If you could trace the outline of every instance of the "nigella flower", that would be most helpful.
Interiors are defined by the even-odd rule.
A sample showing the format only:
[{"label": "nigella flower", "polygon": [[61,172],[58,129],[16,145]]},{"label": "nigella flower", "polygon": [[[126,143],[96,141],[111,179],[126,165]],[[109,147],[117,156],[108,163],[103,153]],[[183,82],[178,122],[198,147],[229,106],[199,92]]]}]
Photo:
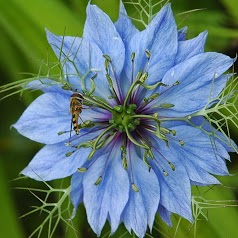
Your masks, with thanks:
[{"label": "nigella flower", "polygon": [[114,24],[108,16],[95,5],[87,5],[87,17],[82,38],[66,36],[57,36],[47,31],[47,38],[62,66],[64,84],[56,84],[53,79],[47,78],[31,83],[32,87],[41,89],[44,93],[40,96],[28,107],[14,127],[23,135],[35,141],[46,144],[21,173],[34,179],[46,181],[71,176],[71,199],[76,211],[79,204],[83,202],[86,209],[88,221],[95,233],[99,236],[107,219],[110,223],[112,234],[116,231],[120,223],[124,223],[129,232],[133,230],[138,237],[143,237],[148,227],[152,229],[157,212],[167,224],[171,225],[170,215],[175,213],[190,221],[194,220],[191,209],[191,185],[201,185],[220,184],[213,175],[228,175],[225,160],[230,158],[228,152],[233,151],[235,144],[227,140],[225,136],[212,127],[204,116],[206,110],[214,105],[219,94],[223,90],[230,75],[222,75],[233,65],[233,59],[223,54],[209,52],[205,54],[204,46],[208,32],[203,32],[193,39],[186,40],[186,28],[177,30],[170,4],[166,4],[152,20],[145,30],[139,31],[132,23],[121,3],[119,18]]}]

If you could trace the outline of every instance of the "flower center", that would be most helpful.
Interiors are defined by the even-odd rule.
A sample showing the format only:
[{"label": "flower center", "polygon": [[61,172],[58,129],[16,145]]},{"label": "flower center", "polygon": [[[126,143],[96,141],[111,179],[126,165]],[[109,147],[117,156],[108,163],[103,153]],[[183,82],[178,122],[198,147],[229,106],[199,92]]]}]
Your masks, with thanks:
[{"label": "flower center", "polygon": [[[161,168],[165,176],[169,174],[164,166],[157,160],[155,155],[159,155],[170,167],[174,172],[175,166],[166,157],[161,154],[157,147],[153,142],[157,139],[164,141],[165,145],[169,147],[169,139],[176,135],[176,131],[163,127],[163,121],[170,120],[170,118],[159,117],[158,108],[169,109],[175,106],[169,103],[156,103],[157,98],[162,94],[179,84],[179,80],[171,86],[167,85],[161,82],[157,82],[153,84],[146,83],[149,74],[147,70],[150,59],[150,53],[147,49],[145,53],[147,60],[147,64],[135,76],[134,67],[135,52],[131,56],[132,67],[131,84],[126,93],[122,94],[115,83],[116,77],[113,63],[108,55],[103,55],[105,59],[105,65],[106,77],[111,94],[107,98],[116,100],[112,103],[93,94],[97,87],[93,80],[97,77],[97,73],[90,79],[91,85],[91,90],[87,90],[84,80],[82,85],[84,96],[84,104],[88,106],[92,105],[95,107],[103,109],[110,113],[109,119],[107,114],[106,120],[96,122],[88,121],[79,124],[80,129],[95,127],[101,131],[91,140],[82,142],[78,145],[74,145],[75,150],[65,154],[69,156],[81,147],[86,148],[92,148],[88,156],[88,161],[90,161],[100,149],[117,146],[119,140],[123,168],[130,172],[132,189],[137,192],[139,191],[133,179],[132,159],[131,155],[130,148],[137,147],[143,156],[143,162],[147,165],[149,170],[151,169],[151,161],[158,164]],[[106,165],[110,157],[108,156],[102,173],[94,184],[99,186],[106,168]],[[84,172],[96,161],[88,162],[88,166],[79,168],[79,172]],[[166,88],[160,94],[155,91],[158,87]],[[144,98],[137,97],[141,92],[148,97]],[[151,91],[151,93],[144,94],[146,90]],[[184,142],[179,140],[180,145],[183,146]],[[113,150],[108,150],[109,155]]]},{"label": "flower center", "polygon": [[113,125],[113,128],[120,132],[133,131],[136,129],[136,125],[137,127],[140,123],[140,120],[131,116],[135,115],[135,109],[138,107],[134,104],[131,104],[127,106],[122,105],[118,105],[114,106],[112,114],[112,118],[109,121],[110,124]]}]

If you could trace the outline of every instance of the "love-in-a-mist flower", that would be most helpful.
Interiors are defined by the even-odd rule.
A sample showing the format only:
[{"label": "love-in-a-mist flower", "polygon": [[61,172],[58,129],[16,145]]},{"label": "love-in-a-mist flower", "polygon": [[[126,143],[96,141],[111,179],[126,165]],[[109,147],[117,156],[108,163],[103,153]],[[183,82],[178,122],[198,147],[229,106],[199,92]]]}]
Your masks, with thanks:
[{"label": "love-in-a-mist flower", "polygon": [[206,110],[213,106],[219,94],[223,90],[230,75],[222,75],[233,65],[233,59],[225,55],[211,52],[204,53],[207,31],[190,40],[186,40],[186,27],[178,31],[173,15],[170,4],[166,4],[143,31],[139,31],[132,23],[121,3],[119,18],[114,24],[107,15],[95,5],[88,5],[86,21],[82,38],[66,36],[57,36],[47,31],[47,38],[62,66],[64,84],[56,83],[51,77],[34,81],[31,86],[42,90],[44,94],[40,96],[28,107],[14,127],[23,135],[35,141],[46,144],[21,173],[34,179],[46,181],[71,176],[71,199],[76,211],[79,204],[83,202],[86,209],[88,221],[94,232],[99,236],[106,221],[110,222],[112,234],[116,231],[120,223],[124,223],[130,233],[132,229],[138,237],[144,237],[148,226],[151,231],[157,212],[169,226],[171,213],[175,213],[190,221],[194,220],[191,209],[191,185],[207,185],[220,183],[213,175],[228,175],[225,161],[235,146],[220,133],[215,130],[203,116]]}]

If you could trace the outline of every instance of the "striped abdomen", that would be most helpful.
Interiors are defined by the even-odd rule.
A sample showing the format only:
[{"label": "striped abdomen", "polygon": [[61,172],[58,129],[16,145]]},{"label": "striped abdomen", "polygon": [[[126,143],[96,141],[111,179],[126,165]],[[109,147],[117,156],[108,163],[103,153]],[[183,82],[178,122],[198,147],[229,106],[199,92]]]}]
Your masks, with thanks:
[{"label": "striped abdomen", "polygon": [[78,121],[79,117],[80,119],[80,114],[82,111],[83,106],[83,102],[84,98],[83,95],[77,92],[76,92],[71,96],[70,101],[70,112],[72,116],[72,122],[73,128],[77,135],[79,134]]}]

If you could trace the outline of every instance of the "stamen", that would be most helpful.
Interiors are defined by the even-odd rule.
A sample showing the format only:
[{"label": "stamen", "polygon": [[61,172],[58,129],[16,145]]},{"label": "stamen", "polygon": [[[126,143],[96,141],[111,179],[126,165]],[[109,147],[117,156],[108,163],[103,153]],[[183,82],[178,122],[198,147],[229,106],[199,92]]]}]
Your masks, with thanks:
[{"label": "stamen", "polygon": [[139,192],[139,190],[137,186],[133,183],[131,185],[133,190],[136,192]]},{"label": "stamen", "polygon": [[[167,177],[168,174],[164,169],[161,164],[157,161],[152,152],[151,148],[152,148],[167,162],[172,170],[175,171],[175,167],[173,163],[171,162],[161,154],[159,150],[156,148],[155,147],[148,139],[145,139],[147,144],[152,147],[147,151],[146,150],[147,155],[146,153],[147,157],[149,155],[150,158],[155,160],[159,164],[162,169],[163,173],[166,174]],[[142,137],[141,133],[138,130],[137,132],[140,138],[142,138]],[[143,138],[146,138],[145,135]]]},{"label": "stamen", "polygon": [[135,52],[133,52],[131,56],[132,66],[132,70],[131,81],[131,85],[133,83],[134,77],[134,62],[135,56]]},{"label": "stamen", "polygon": [[[103,56],[105,59],[105,63],[106,77],[109,83],[109,88],[113,95],[113,98],[115,98],[118,104],[119,103],[120,103],[119,97],[120,96],[120,98],[122,98],[120,88],[117,84],[116,86],[117,90],[115,90],[115,88],[113,84],[112,77],[110,75],[110,68],[112,73],[114,77],[115,78],[116,78],[116,76],[115,71],[113,66],[112,61],[109,55],[104,54]],[[113,81],[117,83],[119,82],[116,80]],[[112,67],[109,68],[109,66],[110,66]],[[117,95],[117,91],[118,93]],[[118,97],[118,94],[119,94],[119,95]]]},{"label": "stamen", "polygon": [[69,132],[71,131],[62,131],[58,132],[58,135],[61,135]]},{"label": "stamen", "polygon": [[174,104],[166,103],[162,104],[160,104],[159,107],[166,109],[171,108],[175,106]]},{"label": "stamen", "polygon": [[84,96],[86,100],[99,108],[105,109],[106,110],[110,112],[114,111],[113,110],[111,106],[104,100],[101,98],[94,95],[89,95],[87,94],[89,93],[85,92]]},{"label": "stamen", "polygon": [[127,160],[127,159],[124,155],[122,158],[122,164],[124,169],[127,170],[128,165]]},{"label": "stamen", "polygon": [[99,176],[99,177],[94,184],[96,186],[100,184],[102,180],[102,176]]},{"label": "stamen", "polygon": [[[101,174],[94,184],[95,185],[97,186],[98,185],[101,183],[103,176],[105,173],[107,164],[109,160],[110,157],[111,159],[111,155],[113,151],[115,151],[114,147],[117,146],[118,140],[118,136],[120,135],[116,135],[113,141],[112,139],[108,146],[111,146],[112,148],[108,154],[106,160],[104,164],[103,170]],[[96,162],[96,159],[95,160]]]},{"label": "stamen", "polygon": [[168,162],[168,163],[173,171],[175,171],[175,167],[173,163],[172,162]]},{"label": "stamen", "polygon": [[134,65],[135,53],[132,53],[131,57],[132,61],[132,72],[131,85],[127,93],[126,97],[124,101],[124,106],[126,106],[130,96],[132,102],[135,98],[138,92],[138,87],[140,84],[144,85],[144,83],[148,77],[148,73],[146,69],[147,69],[151,55],[149,51],[150,50],[146,50],[146,56],[148,60],[148,61],[143,71],[139,71],[137,75],[135,81],[134,78]]},{"label": "stamen", "polygon": [[185,145],[185,142],[183,140],[179,140],[180,145],[183,146]]},{"label": "stamen", "polygon": [[[162,92],[159,94],[162,95],[167,92],[175,86],[179,85],[181,83],[179,81],[175,81],[177,82],[173,83],[173,85],[172,85]],[[167,86],[168,86],[168,85],[167,84]]]},{"label": "stamen", "polygon": [[68,157],[72,155],[76,150],[73,151],[69,152],[68,152],[64,155],[67,157]]},{"label": "stamen", "polygon": [[[148,158],[146,157],[150,157],[152,153],[153,152],[149,153],[151,152],[147,152],[152,150],[146,150],[143,156],[143,161],[148,167],[150,172],[151,168],[151,166],[148,161]],[[153,156],[152,160],[154,158]]]},{"label": "stamen", "polygon": [[171,133],[174,137],[176,135],[176,131],[175,130],[171,130],[163,127],[160,127],[160,132],[162,132],[164,134],[170,134]]},{"label": "stamen", "polygon": [[161,154],[159,150],[158,150],[154,147],[153,146],[154,151],[155,149],[156,151],[168,164],[172,170],[173,171],[175,171],[175,167],[173,163],[168,160],[163,154]]},{"label": "stamen", "polygon": [[[71,146],[71,147],[76,149],[77,150],[73,150],[71,151],[66,153],[65,156],[68,157],[72,155],[74,153],[80,148],[89,148],[93,146],[92,141],[87,141],[83,142],[76,146]],[[69,146],[68,142],[67,145],[68,146]]]},{"label": "stamen", "polygon": [[78,172],[86,172],[88,169],[89,168],[81,167],[79,169],[78,167]]},{"label": "stamen", "polygon": [[155,137],[159,137],[158,138],[165,141],[167,147],[168,146],[169,148],[169,142],[166,136],[161,132],[159,126],[154,134],[157,136]]},{"label": "stamen", "polygon": [[125,128],[128,139],[133,143],[138,146],[147,150],[150,148],[145,144],[141,144],[136,141],[131,135],[129,131],[127,125]]},{"label": "stamen", "polygon": [[161,169],[164,175],[167,177],[169,174],[163,167],[156,158],[154,160]]},{"label": "stamen", "polygon": [[123,144],[120,148],[122,152],[122,164],[124,169],[127,170],[128,164],[127,165],[127,160],[126,156],[127,154],[125,145]]},{"label": "stamen", "polygon": [[[153,94],[147,98],[144,98],[144,104],[148,104],[150,102],[156,99],[159,95],[159,93],[154,93],[156,94]],[[140,108],[139,107],[139,109],[140,109]]]},{"label": "stamen", "polygon": [[150,51],[147,49],[146,48],[145,54],[146,52],[146,56],[149,60],[151,56],[151,55]]},{"label": "stamen", "polygon": [[88,161],[89,160],[92,158],[96,151],[97,150],[103,145],[101,143],[98,147],[98,145],[102,137],[114,127],[114,125],[112,125],[110,126],[100,134],[97,138],[93,143],[92,151],[90,153],[88,157]]},{"label": "stamen", "polygon": [[151,58],[151,54],[149,50],[147,49],[146,48],[145,53],[147,60],[147,62],[144,68],[143,72],[146,72],[149,66],[150,58]]},{"label": "stamen", "polygon": [[[139,190],[135,183],[134,182],[133,170],[132,166],[133,167],[132,163],[132,159],[130,153],[131,152],[129,148],[129,169],[130,167],[129,173],[131,180],[131,186],[133,190],[133,191],[138,192],[139,192]],[[128,148],[130,147],[130,143],[128,140],[127,147]]]},{"label": "stamen", "polygon": [[144,119],[148,119],[154,121],[158,124],[159,127],[160,125],[160,120],[158,118],[158,114],[156,113],[152,115],[140,114],[133,115],[130,117],[135,118]]}]

